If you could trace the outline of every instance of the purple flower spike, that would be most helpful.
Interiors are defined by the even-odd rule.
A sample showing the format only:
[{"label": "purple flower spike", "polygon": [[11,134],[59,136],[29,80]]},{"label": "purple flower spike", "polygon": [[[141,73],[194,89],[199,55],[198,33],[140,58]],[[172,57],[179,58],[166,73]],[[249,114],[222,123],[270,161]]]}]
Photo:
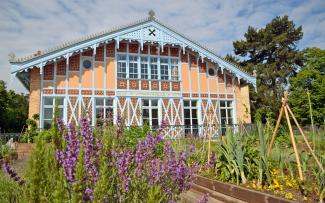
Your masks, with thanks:
[{"label": "purple flower spike", "polygon": [[64,135],[64,137],[67,141],[67,149],[62,151],[58,150],[56,152],[56,159],[58,163],[62,165],[64,174],[69,184],[72,184],[74,182],[75,174],[75,169],[77,162],[77,160],[79,155],[79,151],[80,145],[79,147],[78,131],[69,125],[67,134]]}]

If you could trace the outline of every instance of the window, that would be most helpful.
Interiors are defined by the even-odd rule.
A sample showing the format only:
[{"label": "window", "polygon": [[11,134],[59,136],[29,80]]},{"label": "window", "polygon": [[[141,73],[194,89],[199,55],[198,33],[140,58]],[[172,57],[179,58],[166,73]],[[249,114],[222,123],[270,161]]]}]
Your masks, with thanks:
[{"label": "window", "polygon": [[233,123],[232,105],[232,101],[220,101],[220,106],[221,122],[222,134],[224,134],[227,125],[232,125]]},{"label": "window", "polygon": [[171,76],[172,80],[178,80],[179,75],[177,74],[179,74],[178,69],[178,59],[171,59]]},{"label": "window", "polygon": [[137,60],[138,58],[139,57],[130,55],[129,58],[129,78],[135,79],[138,78],[138,64]]},{"label": "window", "polygon": [[213,68],[209,68],[208,71],[209,76],[214,76],[215,74],[215,72]]},{"label": "window", "polygon": [[160,61],[160,68],[161,76],[161,80],[167,80],[169,79],[168,66],[168,58],[161,58]]},{"label": "window", "polygon": [[146,99],[142,100],[142,119],[143,125],[146,124],[150,126],[154,129],[157,129],[159,126],[158,109],[158,100],[151,100]]},{"label": "window", "polygon": [[197,101],[195,100],[184,100],[184,115],[185,131],[185,135],[190,134],[194,135],[198,134],[198,112]]},{"label": "window", "polygon": [[148,57],[141,57],[141,79],[148,79]]},{"label": "window", "polygon": [[125,79],[127,77],[126,66],[126,55],[117,55],[117,76],[118,78]]},{"label": "window", "polygon": [[57,117],[62,118],[63,118],[64,104],[64,98],[62,97],[57,98],[53,97],[44,97],[43,106],[43,128],[48,129],[50,128],[52,124],[53,116],[55,110],[56,102],[58,102],[58,113]]},{"label": "window", "polygon": [[99,119],[105,119],[113,121],[114,112],[113,111],[113,99],[111,98],[96,98],[96,118]]},{"label": "window", "polygon": [[156,80],[158,79],[158,67],[157,62],[158,58],[156,57],[151,57],[150,61],[151,75],[151,79]]}]

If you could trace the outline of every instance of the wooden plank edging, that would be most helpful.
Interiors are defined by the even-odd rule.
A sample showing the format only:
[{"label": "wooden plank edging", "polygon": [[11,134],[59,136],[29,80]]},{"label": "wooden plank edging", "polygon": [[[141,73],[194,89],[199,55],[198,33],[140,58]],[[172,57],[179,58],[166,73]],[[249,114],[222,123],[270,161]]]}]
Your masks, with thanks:
[{"label": "wooden plank edging", "polygon": [[203,187],[205,187],[211,190],[224,194],[243,201],[248,202],[257,203],[255,202],[264,203],[294,203],[294,201],[292,201],[279,197],[269,194],[257,191],[239,186],[215,180],[213,180],[200,176],[196,176],[196,177],[193,182],[194,183]]}]

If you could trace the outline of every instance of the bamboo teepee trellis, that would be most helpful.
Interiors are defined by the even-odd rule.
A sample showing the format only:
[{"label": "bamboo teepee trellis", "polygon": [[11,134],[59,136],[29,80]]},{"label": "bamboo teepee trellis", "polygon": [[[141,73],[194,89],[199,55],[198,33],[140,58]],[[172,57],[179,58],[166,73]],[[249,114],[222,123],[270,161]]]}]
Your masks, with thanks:
[{"label": "bamboo teepee trellis", "polygon": [[290,120],[289,113],[294,121],[299,130],[299,131],[303,138],[308,148],[316,162],[320,168],[323,173],[324,169],[322,165],[315,154],[308,141],[302,129],[294,115],[289,106],[287,102],[288,93],[286,91],[282,100],[282,105],[278,119],[269,145],[268,151],[268,155],[270,154],[272,147],[273,144],[280,124],[283,113],[284,111],[287,122],[289,129],[291,140],[293,147],[295,155],[298,168],[298,171],[300,179],[303,180],[304,178],[302,172],[300,160],[299,155],[296,144]]}]

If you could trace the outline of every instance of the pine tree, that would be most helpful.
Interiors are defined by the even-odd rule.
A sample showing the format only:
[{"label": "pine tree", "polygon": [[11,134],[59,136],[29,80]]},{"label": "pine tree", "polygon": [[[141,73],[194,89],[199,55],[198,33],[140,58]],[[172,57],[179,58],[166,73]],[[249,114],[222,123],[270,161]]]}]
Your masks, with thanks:
[{"label": "pine tree", "polygon": [[237,41],[233,43],[235,54],[242,57],[241,65],[251,74],[256,73],[257,81],[257,94],[252,88],[251,93],[251,101],[252,111],[260,111],[264,116],[268,112],[278,113],[281,103],[281,98],[285,90],[288,86],[290,77],[295,76],[300,67],[303,65],[303,52],[297,49],[297,44],[302,38],[303,34],[301,25],[296,28],[295,24],[289,20],[288,16],[284,16],[275,18],[263,28],[259,29],[249,26],[247,31],[244,35],[244,39]]}]

